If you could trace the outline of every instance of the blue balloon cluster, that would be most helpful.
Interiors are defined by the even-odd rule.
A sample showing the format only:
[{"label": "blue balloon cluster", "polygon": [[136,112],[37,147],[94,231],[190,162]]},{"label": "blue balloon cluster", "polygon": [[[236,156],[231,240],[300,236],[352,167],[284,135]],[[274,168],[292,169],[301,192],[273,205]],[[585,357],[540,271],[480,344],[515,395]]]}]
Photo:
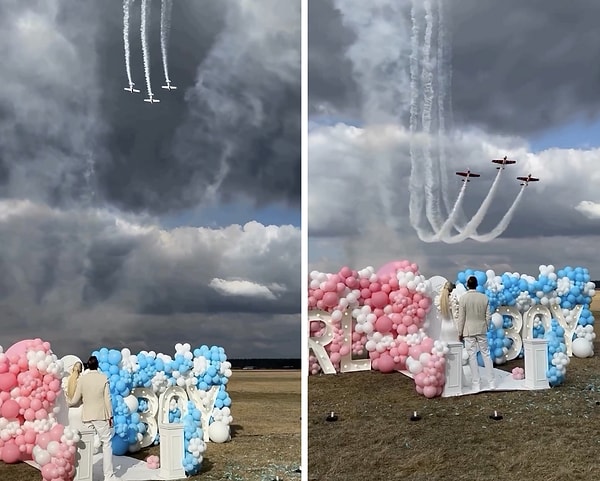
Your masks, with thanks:
[{"label": "blue balloon cluster", "polygon": [[551,328],[544,336],[548,342],[548,369],[546,373],[549,383],[552,387],[557,386],[563,383],[565,379],[565,369],[557,367],[553,362],[556,353],[563,353],[566,357],[566,346],[564,342],[564,330],[554,318],[551,323]]},{"label": "blue balloon cluster", "polygon": [[[563,309],[571,310],[578,305],[583,306],[578,320],[579,326],[594,325],[594,318],[590,309],[591,300],[590,291],[590,276],[587,268],[566,266],[554,273],[554,266],[540,266],[540,272],[537,278],[507,272],[498,277],[489,272],[467,269],[458,273],[456,282],[465,285],[469,276],[475,276],[478,281],[477,291],[487,294],[492,312],[501,306],[516,306],[521,309],[526,309],[529,305],[542,304],[549,304],[551,299]],[[556,319],[552,319],[553,329],[545,334],[543,325],[533,326],[534,337],[544,337],[548,339],[549,368],[547,374],[550,384],[556,386],[564,382],[564,367],[560,368],[552,364],[553,354],[566,352],[563,340],[564,332]],[[504,335],[504,330],[510,327],[511,318],[503,315],[503,329],[496,329],[491,324],[487,335],[492,359],[500,358],[504,347],[510,348],[512,340]],[[482,358],[478,356],[480,365],[483,365]]]},{"label": "blue balloon cluster", "polygon": [[511,348],[513,341],[511,338],[507,337],[504,328],[492,328],[488,330],[487,335],[488,344],[490,351],[490,356],[494,361],[498,358],[502,358],[504,355],[504,348]]},{"label": "blue balloon cluster", "polygon": [[[157,396],[169,386],[178,385],[178,380],[194,385],[197,389],[207,391],[213,386],[220,386],[215,402],[215,408],[231,407],[231,399],[226,390],[229,374],[223,374],[222,364],[227,360],[224,348],[216,346],[209,347],[204,345],[191,351],[189,345],[184,346],[177,344],[177,352],[173,358],[152,353],[141,352],[134,357],[128,352],[103,347],[92,353],[98,358],[100,371],[108,376],[113,408],[115,434],[112,441],[114,455],[125,455],[130,446],[137,444],[139,437],[146,432],[147,427],[141,420],[139,413],[145,412],[149,406],[144,398],[138,398],[138,411],[132,413],[124,400],[135,388],[142,387],[152,389]],[[182,417],[180,409],[169,412],[169,422],[185,422],[186,416],[191,415],[200,418],[200,411],[195,408]],[[195,466],[189,461],[190,474],[200,467],[197,457]]]},{"label": "blue balloon cluster", "polygon": [[184,431],[184,453],[183,466],[186,473],[189,476],[197,474],[200,470],[202,457],[200,452],[198,446],[203,443],[203,431],[201,427],[201,413],[194,404],[190,400],[187,405],[187,412],[182,419]]}]

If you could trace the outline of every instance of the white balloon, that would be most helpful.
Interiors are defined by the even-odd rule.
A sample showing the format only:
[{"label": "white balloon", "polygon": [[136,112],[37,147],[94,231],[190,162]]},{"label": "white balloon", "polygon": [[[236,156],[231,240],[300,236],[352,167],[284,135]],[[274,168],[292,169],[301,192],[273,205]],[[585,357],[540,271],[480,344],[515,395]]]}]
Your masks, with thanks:
[{"label": "white balloon", "polygon": [[219,443],[223,443],[230,440],[229,426],[219,421],[215,421],[208,427],[208,431],[209,437],[212,442]]}]

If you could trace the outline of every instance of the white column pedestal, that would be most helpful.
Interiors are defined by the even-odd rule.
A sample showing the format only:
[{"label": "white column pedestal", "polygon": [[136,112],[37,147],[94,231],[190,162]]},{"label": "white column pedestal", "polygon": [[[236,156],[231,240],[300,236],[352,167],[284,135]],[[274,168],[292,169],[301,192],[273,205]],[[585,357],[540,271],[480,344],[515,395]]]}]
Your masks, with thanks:
[{"label": "white column pedestal", "polygon": [[446,381],[444,387],[443,396],[449,396],[458,395],[462,394],[463,382],[462,353],[463,347],[462,343],[458,342],[448,342],[449,353],[446,356]]},{"label": "white column pedestal", "polygon": [[77,446],[77,450],[75,456],[75,472],[74,481],[93,481],[93,465],[94,443],[94,439],[95,431],[92,429],[79,429],[80,436],[80,440]]},{"label": "white column pedestal", "polygon": [[159,423],[160,447],[160,469],[159,473],[163,480],[168,480],[181,479],[186,477],[183,466],[184,448],[183,423]]},{"label": "white column pedestal", "polygon": [[537,339],[527,339],[523,340],[524,348],[525,378],[525,386],[530,389],[546,389],[550,387],[547,379],[546,372],[548,369],[548,360],[547,339],[535,338]]}]

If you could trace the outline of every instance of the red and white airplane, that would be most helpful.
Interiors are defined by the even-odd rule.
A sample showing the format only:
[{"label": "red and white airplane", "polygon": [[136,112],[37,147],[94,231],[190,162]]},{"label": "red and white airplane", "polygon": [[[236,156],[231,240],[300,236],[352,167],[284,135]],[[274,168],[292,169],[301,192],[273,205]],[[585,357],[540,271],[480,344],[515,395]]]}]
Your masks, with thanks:
[{"label": "red and white airplane", "polygon": [[516,160],[508,160],[506,155],[505,155],[503,159],[496,159],[492,160],[492,163],[501,164],[501,166],[499,167],[495,167],[498,169],[502,169],[507,165],[516,163]]},{"label": "red and white airplane", "polygon": [[474,173],[467,169],[467,171],[463,172],[456,172],[456,175],[464,177],[463,182],[470,182],[469,178],[470,179],[472,177],[480,177],[480,174]]},{"label": "red and white airplane", "polygon": [[528,176],[523,176],[517,177],[517,181],[518,180],[522,181],[521,185],[528,185],[529,182],[534,182],[539,181],[539,178],[532,177],[531,174],[526,175]]}]

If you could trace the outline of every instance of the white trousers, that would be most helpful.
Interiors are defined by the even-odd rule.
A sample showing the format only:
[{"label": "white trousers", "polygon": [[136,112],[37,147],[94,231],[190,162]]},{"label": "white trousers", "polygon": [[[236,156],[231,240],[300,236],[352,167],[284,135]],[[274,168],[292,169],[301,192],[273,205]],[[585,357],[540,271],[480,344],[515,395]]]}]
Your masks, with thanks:
[{"label": "white trousers", "polygon": [[102,445],[103,457],[103,467],[104,479],[107,480],[117,479],[114,472],[112,456],[113,454],[111,441],[112,435],[112,431],[108,420],[95,420],[93,421],[85,422],[84,424],[87,429],[94,429],[98,436]]},{"label": "white trousers", "polygon": [[480,383],[479,367],[477,361],[477,352],[480,351],[482,356],[487,376],[489,382],[493,382],[494,378],[493,369],[493,363],[490,357],[486,334],[464,337],[465,345],[468,354],[470,367],[472,374],[472,379],[473,383]]}]

